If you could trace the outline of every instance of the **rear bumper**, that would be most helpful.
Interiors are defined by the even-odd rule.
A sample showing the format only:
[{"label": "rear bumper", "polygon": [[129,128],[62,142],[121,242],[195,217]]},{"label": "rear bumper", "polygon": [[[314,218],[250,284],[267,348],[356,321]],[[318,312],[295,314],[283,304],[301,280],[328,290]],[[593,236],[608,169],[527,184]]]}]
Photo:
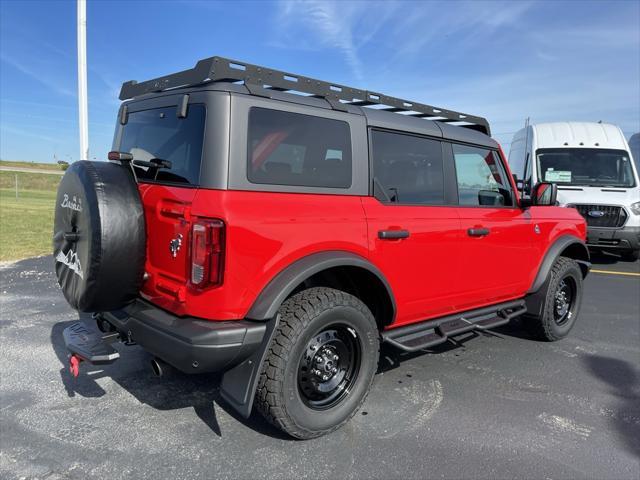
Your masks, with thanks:
[{"label": "rear bumper", "polygon": [[241,363],[257,350],[262,344],[267,328],[266,322],[260,322],[244,320],[234,321],[210,321],[187,317],[177,317],[145,301],[140,299],[121,310],[96,314],[98,321],[106,320],[119,332],[122,339],[132,341],[140,345],[150,353],[185,373],[198,373],[226,371]]},{"label": "rear bumper", "polygon": [[588,227],[587,236],[587,245],[591,247],[596,247],[605,249],[624,250],[636,250],[640,249],[640,227],[624,227],[619,229]]}]

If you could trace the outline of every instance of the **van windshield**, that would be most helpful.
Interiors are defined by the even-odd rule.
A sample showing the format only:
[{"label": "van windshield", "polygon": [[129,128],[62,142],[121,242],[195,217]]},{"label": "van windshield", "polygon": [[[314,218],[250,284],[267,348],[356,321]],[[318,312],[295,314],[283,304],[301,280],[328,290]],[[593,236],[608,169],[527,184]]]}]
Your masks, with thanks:
[{"label": "van windshield", "polygon": [[635,187],[635,182],[629,154],[625,150],[577,148],[548,148],[550,149],[537,149],[538,172],[541,181],[571,185],[605,187]]},{"label": "van windshield", "polygon": [[140,166],[135,166],[135,173],[140,182],[172,183],[194,185],[198,185],[199,180],[203,143],[205,116],[205,106],[201,104],[189,105],[187,117],[178,119],[175,106],[133,112],[129,113],[127,122],[123,127],[119,151],[132,153],[134,160],[149,162],[153,159],[168,160],[171,164],[170,168],[151,168]]}]

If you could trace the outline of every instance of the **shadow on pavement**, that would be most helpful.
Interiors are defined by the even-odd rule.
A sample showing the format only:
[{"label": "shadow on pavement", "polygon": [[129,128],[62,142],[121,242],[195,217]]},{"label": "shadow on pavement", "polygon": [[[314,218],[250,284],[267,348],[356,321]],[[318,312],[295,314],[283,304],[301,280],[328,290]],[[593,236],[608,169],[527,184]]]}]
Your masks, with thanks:
[{"label": "shadow on pavement", "polygon": [[628,450],[636,456],[640,458],[640,376],[636,368],[629,362],[599,355],[589,355],[584,360],[589,371],[597,378],[609,387],[611,395],[617,398],[617,403],[611,406],[614,414],[610,421]]},{"label": "shadow on pavement", "polygon": [[379,365],[377,372],[378,374],[387,372],[399,367],[402,362],[410,361],[412,359],[426,355],[436,355],[465,348],[464,344],[469,341],[482,336],[486,336],[501,339],[500,333],[497,328],[495,332],[487,331],[483,332],[471,331],[449,339],[444,343],[425,349],[414,352],[405,352],[398,349],[385,343],[381,344]]},{"label": "shadow on pavement", "polygon": [[498,334],[516,338],[527,340],[536,341],[540,341],[535,335],[530,332],[526,325],[526,319],[521,317],[517,317],[507,324],[503,326],[497,328],[493,330],[496,334]]},{"label": "shadow on pavement", "polygon": [[610,265],[619,263],[622,264],[632,264],[636,262],[636,260],[629,260],[622,257],[614,253],[590,249],[591,263],[594,265]]},{"label": "shadow on pavement", "polygon": [[[220,408],[237,420],[257,432],[279,439],[290,439],[272,426],[255,410],[249,419],[243,418],[223,402],[219,393],[221,378],[220,374],[199,374],[189,375],[167,366],[162,378],[153,377],[150,365],[151,356],[138,346],[115,345],[122,357],[111,365],[99,366],[81,362],[79,377],[74,378],[68,370],[68,354],[62,336],[63,330],[76,321],[57,322],[52,328],[50,338],[53,349],[61,364],[60,376],[69,397],[79,396],[90,398],[98,398],[109,394],[95,381],[101,378],[109,377],[139,401],[161,411],[192,408],[197,417],[217,436],[223,437],[216,415],[216,407]],[[94,323],[89,314],[80,314],[80,319],[92,327]]]}]

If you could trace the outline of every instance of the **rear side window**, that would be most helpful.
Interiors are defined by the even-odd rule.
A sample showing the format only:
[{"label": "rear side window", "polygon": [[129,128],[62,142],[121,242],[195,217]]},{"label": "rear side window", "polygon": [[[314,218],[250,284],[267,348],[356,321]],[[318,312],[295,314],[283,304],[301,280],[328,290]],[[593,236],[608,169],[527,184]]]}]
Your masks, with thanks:
[{"label": "rear side window", "polygon": [[253,107],[249,114],[248,147],[248,166],[247,170],[249,182],[262,184],[341,188],[350,188],[352,181],[352,158],[350,128],[348,122],[288,112]]},{"label": "rear side window", "polygon": [[410,204],[445,205],[445,198],[442,145],[439,141],[409,135],[373,130],[371,134],[374,178],[374,189],[379,200],[393,203]]},{"label": "rear side window", "polygon": [[484,148],[452,144],[457,177],[459,204],[473,206],[512,206],[511,188],[496,152]]},{"label": "rear side window", "polygon": [[142,167],[134,167],[138,180],[144,181],[198,185],[203,145],[205,115],[205,106],[201,104],[189,105],[187,118],[178,118],[176,114],[176,107],[166,107],[129,113],[127,122],[123,127],[119,151],[131,153],[135,160],[150,161],[154,158],[171,161],[171,167],[159,169]]}]

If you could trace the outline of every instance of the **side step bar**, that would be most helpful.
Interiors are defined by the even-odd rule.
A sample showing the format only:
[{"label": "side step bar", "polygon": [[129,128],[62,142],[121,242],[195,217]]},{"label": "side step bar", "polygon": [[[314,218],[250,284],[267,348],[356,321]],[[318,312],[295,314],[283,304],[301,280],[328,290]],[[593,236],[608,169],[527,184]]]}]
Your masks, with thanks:
[{"label": "side step bar", "polygon": [[382,340],[404,351],[414,352],[443,343],[450,337],[474,330],[489,330],[506,324],[512,319],[525,313],[526,309],[525,300],[517,300],[439,318],[388,330],[382,333]]}]

